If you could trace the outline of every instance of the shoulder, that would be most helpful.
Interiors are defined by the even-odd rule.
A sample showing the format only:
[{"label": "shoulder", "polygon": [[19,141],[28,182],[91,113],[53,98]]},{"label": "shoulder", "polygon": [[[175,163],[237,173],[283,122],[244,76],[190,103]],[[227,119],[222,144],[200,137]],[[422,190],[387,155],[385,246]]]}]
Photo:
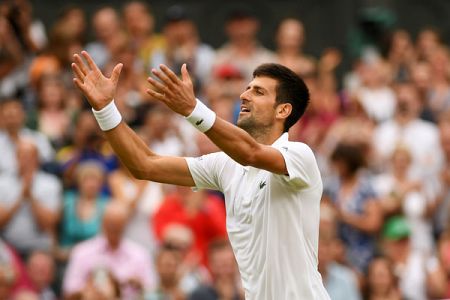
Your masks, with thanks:
[{"label": "shoulder", "polygon": [[71,253],[71,259],[75,259],[79,258],[82,259],[91,255],[98,252],[98,249],[101,242],[99,237],[95,237],[81,242],[75,245]]},{"label": "shoulder", "polygon": [[141,245],[127,238],[123,238],[122,242],[123,244],[123,248],[136,260],[143,261],[143,262],[148,260],[149,256],[147,250]]}]

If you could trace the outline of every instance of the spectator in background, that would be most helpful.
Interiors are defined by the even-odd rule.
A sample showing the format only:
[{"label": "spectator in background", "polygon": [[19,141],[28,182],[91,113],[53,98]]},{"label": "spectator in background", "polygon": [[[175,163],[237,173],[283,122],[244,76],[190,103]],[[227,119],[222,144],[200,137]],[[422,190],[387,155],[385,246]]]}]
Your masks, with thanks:
[{"label": "spectator in background", "polygon": [[16,155],[16,146],[20,138],[24,138],[32,140],[35,144],[38,150],[39,162],[42,164],[50,163],[54,157],[54,151],[49,141],[45,135],[40,132],[29,129],[25,127],[26,112],[25,111],[22,103],[19,99],[9,98],[0,102],[0,117],[3,128],[0,128],[0,147],[1,151],[0,160],[0,173],[17,173],[18,169]]},{"label": "spectator in background", "polygon": [[371,179],[365,173],[366,158],[360,145],[344,144],[338,144],[331,156],[331,163],[338,176],[325,187],[326,195],[335,205],[338,218],[339,235],[346,248],[346,258],[351,267],[355,268],[361,275],[366,273],[368,264],[375,254],[376,240],[376,235],[382,224],[382,212],[379,206],[377,195],[375,193]]},{"label": "spectator in background", "polygon": [[60,216],[59,211],[61,203],[61,185],[57,178],[52,175],[39,171],[39,161],[37,148],[30,140],[20,140],[17,145],[17,150],[18,173],[13,175],[11,174],[4,174],[0,180],[0,223],[1,233],[5,240],[16,249],[22,257],[26,257],[36,249],[49,251],[53,245],[57,222]]},{"label": "spectator in background", "polygon": [[257,39],[257,34],[259,30],[259,21],[256,16],[252,14],[249,10],[243,9],[237,9],[230,12],[225,23],[225,29],[228,39],[227,43],[217,50],[217,55],[214,64],[215,68],[224,64],[236,66],[242,73],[246,81],[250,81],[252,77],[252,72],[257,66],[263,63],[275,62],[277,59],[274,53],[263,47]]},{"label": "spectator in background", "polygon": [[152,57],[151,68],[158,68],[159,64],[164,64],[173,70],[179,71],[183,63],[186,63],[191,75],[195,90],[198,92],[210,79],[212,67],[215,60],[215,52],[210,46],[201,42],[196,25],[193,20],[189,17],[187,8],[180,5],[170,6],[166,13],[164,23],[163,31],[166,44],[166,48],[157,50]]},{"label": "spectator in background", "polygon": [[108,270],[116,278],[120,285],[121,293],[125,299],[133,299],[142,295],[145,290],[148,290],[155,286],[155,279],[153,275],[154,269],[149,255],[145,248],[133,242],[123,238],[123,234],[129,215],[128,208],[121,203],[115,201],[107,205],[103,219],[103,234],[76,245],[70,256],[69,264],[64,277],[63,289],[66,297],[70,297],[79,293],[85,288],[90,274],[99,268]]},{"label": "spectator in background", "polygon": [[391,263],[393,270],[399,281],[399,286],[402,298],[416,300],[439,298],[443,298],[446,292],[447,284],[445,273],[438,259],[434,256],[424,254],[414,250],[411,246],[409,237],[410,231],[408,224],[405,218],[401,216],[393,216],[386,221],[383,227],[382,234],[382,248],[387,258]]},{"label": "spectator in background", "polygon": [[37,91],[38,98],[36,115],[37,127],[38,131],[39,131],[46,135],[56,149],[61,148],[65,143],[68,137],[68,132],[70,124],[70,117],[65,109],[65,101],[66,91],[62,79],[56,75],[43,75],[38,82]]},{"label": "spectator in background", "polygon": [[[57,160],[60,165],[65,188],[74,188],[76,185],[76,180],[75,171],[78,165],[83,162],[89,160],[94,160],[100,163],[106,172],[109,172],[115,169],[117,162],[111,151],[108,151],[109,147],[104,147],[104,142],[99,128],[91,112],[86,110],[80,112],[75,121],[75,125],[73,130],[71,133],[72,141],[65,147],[60,150],[57,155]],[[102,191],[102,192],[107,193],[106,181]]]},{"label": "spectator in background", "polygon": [[390,261],[383,257],[378,257],[373,259],[369,265],[368,269],[367,282],[365,289],[365,295],[364,299],[371,300],[399,300],[403,299],[400,292],[397,279],[394,273],[393,267]]},{"label": "spectator in background", "polygon": [[165,245],[163,244],[156,258],[156,266],[159,277],[159,286],[153,291],[146,293],[145,300],[162,300],[166,299],[177,300],[183,300],[187,299],[186,294],[182,289],[181,286],[180,270],[182,261],[182,256],[179,250],[169,245]]},{"label": "spectator in background", "polygon": [[215,300],[224,299],[237,300],[244,299],[244,292],[240,283],[240,279],[236,262],[233,251],[229,242],[225,241],[218,241],[214,242],[209,246],[208,255],[208,263],[212,278],[212,283],[207,285],[201,285],[191,293],[188,299],[191,300]]},{"label": "spectator in background", "polygon": [[325,205],[322,203],[321,210],[320,230],[319,241],[319,250],[318,254],[319,264],[319,269],[326,289],[332,300],[357,300],[362,299],[359,291],[358,280],[354,272],[349,268],[340,264],[336,261],[335,253],[337,252],[335,248],[338,243],[337,238],[336,221],[333,215],[325,212]]},{"label": "spectator in background", "polygon": [[427,106],[433,114],[436,121],[440,118],[440,113],[450,109],[450,56],[449,49],[445,47],[439,47],[432,52],[429,59],[430,67],[431,79],[429,93],[427,99]]},{"label": "spectator in background", "polygon": [[432,55],[441,45],[442,47],[441,37],[439,31],[435,28],[429,27],[425,27],[419,31],[416,41],[416,45],[418,60],[424,60],[429,62]]},{"label": "spectator in background", "polygon": [[57,298],[54,292],[51,287],[51,285],[54,279],[55,269],[55,265],[53,257],[49,253],[38,251],[34,251],[28,259],[27,264],[27,274],[31,281],[33,293],[34,292],[37,294],[40,300],[56,300]]},{"label": "spectator in background", "polygon": [[177,187],[176,192],[167,196],[154,216],[154,227],[156,235],[160,240],[163,238],[165,230],[172,224],[181,224],[186,226],[191,229],[194,235],[194,250],[200,261],[205,265],[207,261],[207,250],[209,243],[216,239],[226,237],[225,218],[225,209],[223,200],[215,196],[212,196],[203,191],[193,192],[189,187]]},{"label": "spectator in background", "polygon": [[371,61],[364,61],[360,69],[361,81],[361,86],[355,92],[355,97],[360,101],[368,116],[378,124],[391,119],[394,114],[396,102],[394,91],[391,89],[390,84],[392,80],[392,75],[391,66],[385,61],[380,58],[378,58]]},{"label": "spectator in background", "polygon": [[286,18],[279,23],[276,34],[277,53],[277,58],[279,63],[284,65],[292,70],[301,76],[309,76],[311,74],[316,72],[316,62],[314,58],[303,53],[303,49],[305,42],[305,31],[303,23],[299,20],[292,18]]},{"label": "spectator in background", "polygon": [[442,114],[439,122],[440,138],[440,142],[443,150],[444,156],[444,162],[441,167],[439,179],[439,189],[436,204],[437,204],[437,208],[435,212],[435,232],[438,237],[441,232],[446,231],[450,229],[450,110],[448,110]]},{"label": "spectator in background", "polygon": [[127,2],[122,9],[124,25],[129,35],[129,41],[131,45],[137,52],[138,63],[141,65],[143,74],[146,77],[145,75],[150,73],[153,53],[158,50],[165,48],[165,40],[163,36],[154,32],[154,23],[155,23],[151,8],[147,2],[136,0]]},{"label": "spectator in background", "polygon": [[62,221],[60,226],[59,243],[61,247],[59,257],[63,261],[67,260],[71,250],[76,244],[93,237],[99,233],[101,229],[101,222],[108,198],[101,194],[101,190],[105,177],[105,172],[102,165],[94,161],[85,161],[77,166],[76,172],[77,182],[77,189],[72,191],[67,191],[64,196],[63,216]]},{"label": "spectator in background", "polygon": [[113,172],[108,178],[108,183],[111,191],[111,195],[114,201],[121,201],[124,205],[128,207],[130,212],[129,219],[124,235],[127,238],[143,246],[154,256],[156,249],[156,243],[153,231],[153,226],[148,226],[149,220],[152,225],[153,212],[149,209],[160,204],[163,198],[162,192],[160,186],[154,182],[139,180],[133,177],[125,166],[119,162],[119,168]]},{"label": "spectator in background", "polygon": [[385,215],[404,214],[408,221],[411,231],[411,244],[414,249],[426,253],[430,253],[434,248],[431,217],[433,215],[436,204],[435,201],[435,192],[431,191],[429,187],[418,178],[411,174],[411,163],[412,159],[411,154],[407,148],[400,144],[395,149],[392,155],[392,159],[388,164],[392,167],[387,171],[377,176],[374,181],[374,186],[381,199],[380,203]]},{"label": "spectator in background", "polygon": [[411,78],[410,70],[416,62],[416,52],[410,35],[407,31],[402,29],[397,29],[399,30],[394,31],[391,38],[390,45],[387,55],[387,62],[391,68],[392,78],[394,81],[399,82],[404,81],[412,79]]},{"label": "spectator in background", "polygon": [[116,47],[121,45],[126,38],[126,34],[122,26],[120,17],[115,9],[109,6],[106,6],[96,11],[92,18],[92,22],[96,37],[96,40],[86,45],[86,50],[90,53],[97,63],[100,68],[104,68],[111,58],[111,55],[116,51]]},{"label": "spectator in background", "polygon": [[439,142],[439,133],[437,128],[434,124],[418,119],[421,109],[419,95],[417,89],[411,82],[398,84],[395,89],[397,102],[395,115],[393,119],[378,125],[374,133],[373,142],[375,158],[381,166],[386,166],[395,148],[399,143],[405,145],[411,153],[412,159],[411,171],[415,177],[422,180],[431,181],[436,179],[437,173],[442,163],[442,151]]}]

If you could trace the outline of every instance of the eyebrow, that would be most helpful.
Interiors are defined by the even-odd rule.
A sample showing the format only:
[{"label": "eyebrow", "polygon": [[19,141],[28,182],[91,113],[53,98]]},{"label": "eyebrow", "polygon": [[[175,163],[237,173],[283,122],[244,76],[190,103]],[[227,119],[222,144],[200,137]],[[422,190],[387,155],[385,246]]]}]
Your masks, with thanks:
[{"label": "eyebrow", "polygon": [[251,85],[247,86],[247,90],[253,88],[257,90],[262,90],[264,92],[268,93],[268,90],[258,85],[249,86]]}]

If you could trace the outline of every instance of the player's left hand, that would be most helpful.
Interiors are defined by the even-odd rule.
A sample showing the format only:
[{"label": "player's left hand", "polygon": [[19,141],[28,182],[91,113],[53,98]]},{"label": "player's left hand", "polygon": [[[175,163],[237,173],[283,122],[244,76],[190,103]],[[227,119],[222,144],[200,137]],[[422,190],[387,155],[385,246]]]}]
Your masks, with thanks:
[{"label": "player's left hand", "polygon": [[150,77],[147,80],[154,88],[147,89],[147,93],[154,98],[164,103],[173,111],[184,116],[189,116],[196,106],[196,99],[194,94],[193,85],[188,72],[186,64],[183,64],[181,71],[182,77],[181,79],[171,70],[166,66],[162,64],[160,66],[160,70],[152,69],[152,74],[160,80],[160,81]]}]

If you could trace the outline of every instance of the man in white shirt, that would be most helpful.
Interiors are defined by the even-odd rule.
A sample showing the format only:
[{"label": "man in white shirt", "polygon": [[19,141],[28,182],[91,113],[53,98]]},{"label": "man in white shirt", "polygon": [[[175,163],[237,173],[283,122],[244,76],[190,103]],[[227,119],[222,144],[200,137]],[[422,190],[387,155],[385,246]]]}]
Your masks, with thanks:
[{"label": "man in white shirt", "polygon": [[253,79],[241,96],[242,103],[237,127],[218,117],[194,96],[193,87],[185,63],[181,69],[182,79],[162,64],[160,70],[152,69],[153,75],[159,79],[147,78],[153,89],[146,90],[150,96],[164,103],[172,110],[182,115],[195,127],[206,134],[223,152],[215,153],[196,158],[169,157],[157,155],[146,147],[145,143],[123,122],[113,100],[122,65],[118,64],[114,69],[110,78],[105,78],[87,52],[82,51],[86,63],[76,53],[72,67],[75,74],[74,83],[85,94],[106,137],[122,161],[137,178],[166,183],[221,190],[226,196],[227,230],[239,267],[247,299],[329,299],[317,268],[317,256],[319,225],[319,207],[322,190],[321,178],[313,152],[307,145],[288,141],[287,131],[303,114],[308,103],[309,95],[306,85],[294,72],[279,64],[263,64],[253,72]]}]

